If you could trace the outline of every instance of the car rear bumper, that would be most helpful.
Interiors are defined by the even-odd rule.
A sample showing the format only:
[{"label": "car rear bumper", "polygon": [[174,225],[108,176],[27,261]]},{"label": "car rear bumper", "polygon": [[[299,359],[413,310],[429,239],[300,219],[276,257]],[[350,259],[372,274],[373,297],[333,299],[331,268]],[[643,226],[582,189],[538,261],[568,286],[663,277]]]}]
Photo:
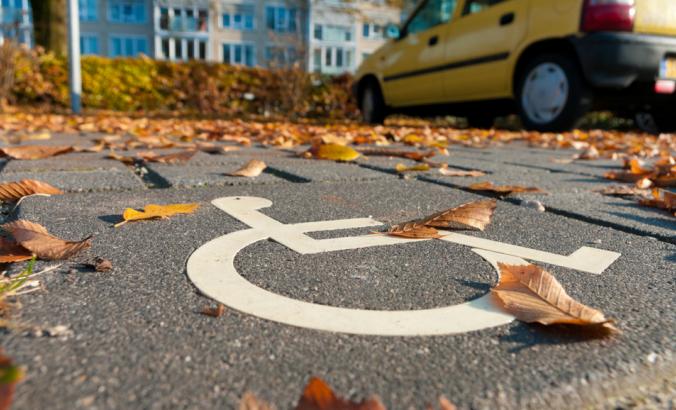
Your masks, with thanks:
[{"label": "car rear bumper", "polygon": [[592,86],[606,88],[626,88],[637,82],[652,82],[659,78],[660,64],[667,55],[676,56],[676,37],[657,36],[626,33],[599,32],[571,38],[580,60],[586,78]]}]

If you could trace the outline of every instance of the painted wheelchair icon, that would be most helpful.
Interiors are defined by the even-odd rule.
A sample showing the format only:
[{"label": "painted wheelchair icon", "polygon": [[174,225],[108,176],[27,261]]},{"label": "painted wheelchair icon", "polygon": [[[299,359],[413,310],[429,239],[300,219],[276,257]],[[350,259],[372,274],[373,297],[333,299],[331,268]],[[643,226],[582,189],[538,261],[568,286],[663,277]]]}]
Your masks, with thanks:
[{"label": "painted wheelchair icon", "polygon": [[[271,239],[301,254],[313,254],[380,246],[398,245],[419,240],[376,235],[369,235],[317,240],[305,235],[312,232],[379,226],[383,224],[370,218],[364,218],[289,224],[284,224],[257,211],[272,206],[272,202],[264,198],[248,197],[226,197],[214,200],[212,204],[252,228],[234,232],[215,239],[198,248],[190,257],[187,264],[187,275],[202,293],[229,307],[254,316],[294,326],[327,331],[368,335],[401,336],[445,335],[463,333],[507,324],[515,319],[494,305],[489,294],[461,304],[431,309],[406,311],[378,311],[342,308],[310,303],[282,296],[263,289],[249,282],[236,271],[234,261],[239,251],[258,241]],[[526,264],[525,259],[573,269],[599,275],[619,257],[618,253],[583,246],[569,256],[560,255],[456,233],[449,233],[442,240],[470,247],[498,271],[497,263]]]}]

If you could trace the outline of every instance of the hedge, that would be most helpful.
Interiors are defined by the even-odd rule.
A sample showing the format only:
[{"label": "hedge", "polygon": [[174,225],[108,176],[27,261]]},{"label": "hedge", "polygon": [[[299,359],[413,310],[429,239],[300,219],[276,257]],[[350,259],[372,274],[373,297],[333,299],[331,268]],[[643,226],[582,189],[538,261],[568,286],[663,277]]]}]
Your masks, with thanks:
[{"label": "hedge", "polygon": [[[112,110],[128,112],[171,112],[175,114],[226,115],[266,114],[299,117],[316,117],[338,119],[355,117],[356,108],[350,94],[351,76],[324,76],[306,73],[298,68],[274,69],[252,68],[194,61],[183,63],[159,61],[142,56],[138,58],[109,58],[85,55],[82,59],[82,101],[85,108]],[[9,97],[11,102],[27,105],[46,104],[63,107],[69,106],[67,59],[40,50],[32,51],[17,48],[13,64],[14,78]]]}]

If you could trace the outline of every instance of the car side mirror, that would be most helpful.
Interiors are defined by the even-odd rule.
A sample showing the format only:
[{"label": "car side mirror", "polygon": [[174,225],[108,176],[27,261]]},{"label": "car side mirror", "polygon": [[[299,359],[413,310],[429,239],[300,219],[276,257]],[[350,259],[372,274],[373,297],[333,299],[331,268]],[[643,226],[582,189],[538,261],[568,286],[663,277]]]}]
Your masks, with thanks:
[{"label": "car side mirror", "polygon": [[385,37],[389,39],[398,39],[401,37],[401,33],[400,29],[397,25],[393,24],[389,24],[386,26],[385,33]]}]

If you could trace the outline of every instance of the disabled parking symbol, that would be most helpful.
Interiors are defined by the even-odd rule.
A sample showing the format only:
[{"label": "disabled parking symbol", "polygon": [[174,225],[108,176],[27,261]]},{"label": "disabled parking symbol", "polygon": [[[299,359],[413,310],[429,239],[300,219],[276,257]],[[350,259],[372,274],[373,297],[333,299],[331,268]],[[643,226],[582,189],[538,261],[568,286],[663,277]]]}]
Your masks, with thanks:
[{"label": "disabled parking symbol", "polygon": [[[494,304],[490,294],[460,304],[430,309],[400,311],[352,309],[311,303],[283,296],[258,287],[245,279],[235,270],[234,261],[239,251],[259,241],[271,239],[300,254],[307,255],[382,246],[391,246],[426,240],[376,235],[366,235],[317,240],[305,234],[313,232],[382,226],[383,224],[370,218],[363,218],[284,224],[258,211],[272,206],[271,200],[255,197],[224,197],[212,201],[213,205],[251,228],[224,235],[203,245],[192,254],[187,263],[187,276],[203,294],[233,309],[261,318],[293,326],[325,331],[365,335],[398,336],[419,336],[459,334],[504,325],[513,321],[514,317]],[[457,233],[453,232],[439,239],[469,247],[494,267],[499,274],[498,263],[517,265],[527,264],[527,260],[545,263],[593,274],[602,274],[621,254],[614,252],[584,246],[567,256],[561,255]]]}]

